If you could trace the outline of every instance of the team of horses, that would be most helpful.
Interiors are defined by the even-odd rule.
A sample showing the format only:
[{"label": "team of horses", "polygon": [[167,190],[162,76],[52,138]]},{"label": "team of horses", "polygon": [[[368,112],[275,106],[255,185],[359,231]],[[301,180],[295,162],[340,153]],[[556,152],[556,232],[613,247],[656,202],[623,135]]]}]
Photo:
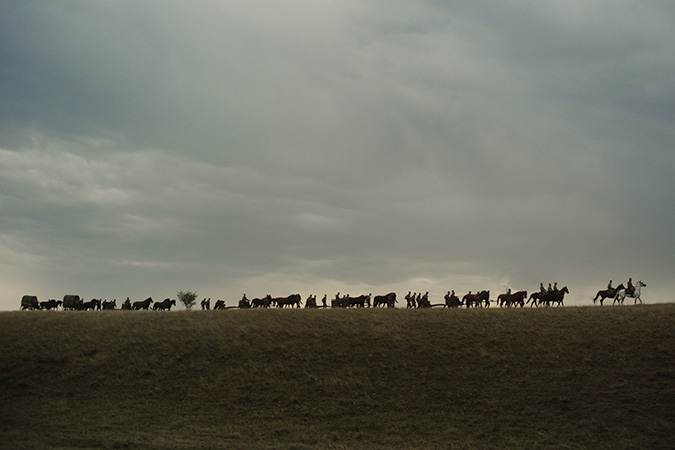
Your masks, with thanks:
[{"label": "team of horses", "polygon": [[[262,298],[256,298],[249,300],[244,293],[244,295],[236,307],[227,307],[224,300],[217,300],[214,307],[215,310],[236,308],[240,309],[263,308],[277,307],[281,308],[288,307],[294,308],[292,307],[300,308],[302,303],[300,294],[293,294],[286,297],[279,297],[273,298],[270,294]],[[202,302],[202,309],[209,309],[210,302],[206,303]]]}]

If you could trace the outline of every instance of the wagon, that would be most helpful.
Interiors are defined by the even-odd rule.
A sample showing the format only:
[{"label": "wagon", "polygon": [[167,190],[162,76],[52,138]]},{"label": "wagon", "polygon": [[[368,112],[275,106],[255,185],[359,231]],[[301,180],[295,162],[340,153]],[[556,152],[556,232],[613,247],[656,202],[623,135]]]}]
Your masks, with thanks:
[{"label": "wagon", "polygon": [[64,310],[77,310],[82,309],[83,301],[78,295],[64,295],[63,300],[63,306],[62,304]]},{"label": "wagon", "polygon": [[21,300],[21,310],[30,309],[38,309],[39,307],[37,296],[24,295]]}]

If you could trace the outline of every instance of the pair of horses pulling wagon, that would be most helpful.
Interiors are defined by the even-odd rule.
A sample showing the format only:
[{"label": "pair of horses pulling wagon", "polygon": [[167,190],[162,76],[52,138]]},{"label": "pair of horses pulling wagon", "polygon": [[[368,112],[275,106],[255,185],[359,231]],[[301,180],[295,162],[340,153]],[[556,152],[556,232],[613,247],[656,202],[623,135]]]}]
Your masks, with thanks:
[{"label": "pair of horses pulling wagon", "polygon": [[102,304],[101,300],[97,299],[93,299],[86,302],[81,298],[77,295],[65,295],[63,301],[63,306],[62,304],[64,310],[98,310],[102,309]]},{"label": "pair of horses pulling wagon", "polygon": [[218,300],[215,305],[214,310],[225,309],[235,309],[268,308],[274,306],[279,308],[290,307],[300,308],[302,303],[300,294],[293,294],[286,297],[282,297],[272,298],[269,294],[263,298],[256,298],[249,300],[244,293],[242,299],[238,302],[238,306],[226,307],[224,300]]},{"label": "pair of horses pulling wagon", "polygon": [[114,302],[101,301],[100,299],[93,299],[89,301],[85,301],[77,295],[65,295],[63,299],[62,304],[64,310],[75,310],[82,311],[91,310],[112,309],[111,306],[114,306]]},{"label": "pair of horses pulling wagon", "polygon": [[331,307],[348,308],[362,308],[366,306],[371,307],[371,298],[372,294],[365,295],[361,295],[356,297],[352,297],[348,295],[344,295],[341,298],[339,292],[331,303]]},{"label": "pair of horses pulling wagon", "polygon": [[49,310],[56,309],[60,306],[64,305],[64,301],[59,300],[51,299],[47,301],[39,302],[37,296],[24,295],[21,300],[21,310]]}]

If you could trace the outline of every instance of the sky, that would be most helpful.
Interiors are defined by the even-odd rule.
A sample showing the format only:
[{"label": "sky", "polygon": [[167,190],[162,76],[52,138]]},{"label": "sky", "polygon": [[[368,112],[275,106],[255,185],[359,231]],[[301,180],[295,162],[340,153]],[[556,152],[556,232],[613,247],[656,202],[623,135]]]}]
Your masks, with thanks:
[{"label": "sky", "polygon": [[369,0],[125,1],[1,1],[0,6],[0,310],[18,310],[23,295],[60,299],[66,294],[109,299],[175,298],[180,289],[235,306],[241,296],[329,295],[397,292],[400,304],[408,291],[429,292],[432,303],[440,303],[444,294],[491,289],[493,299],[506,289],[536,291],[540,282],[569,286],[568,305],[590,305],[597,290],[632,279],[645,281],[644,303],[675,302],[675,3],[668,1],[601,1],[553,0],[488,2]]}]

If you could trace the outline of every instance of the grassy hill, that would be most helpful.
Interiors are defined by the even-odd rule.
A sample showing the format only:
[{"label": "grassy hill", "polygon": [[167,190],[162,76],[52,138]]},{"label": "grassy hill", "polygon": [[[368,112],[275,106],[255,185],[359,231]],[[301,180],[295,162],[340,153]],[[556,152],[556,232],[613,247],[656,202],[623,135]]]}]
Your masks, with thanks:
[{"label": "grassy hill", "polygon": [[632,307],[462,310],[247,310],[175,312],[0,312],[0,448],[113,448],[366,449],[529,448],[675,448],[675,304]]}]

